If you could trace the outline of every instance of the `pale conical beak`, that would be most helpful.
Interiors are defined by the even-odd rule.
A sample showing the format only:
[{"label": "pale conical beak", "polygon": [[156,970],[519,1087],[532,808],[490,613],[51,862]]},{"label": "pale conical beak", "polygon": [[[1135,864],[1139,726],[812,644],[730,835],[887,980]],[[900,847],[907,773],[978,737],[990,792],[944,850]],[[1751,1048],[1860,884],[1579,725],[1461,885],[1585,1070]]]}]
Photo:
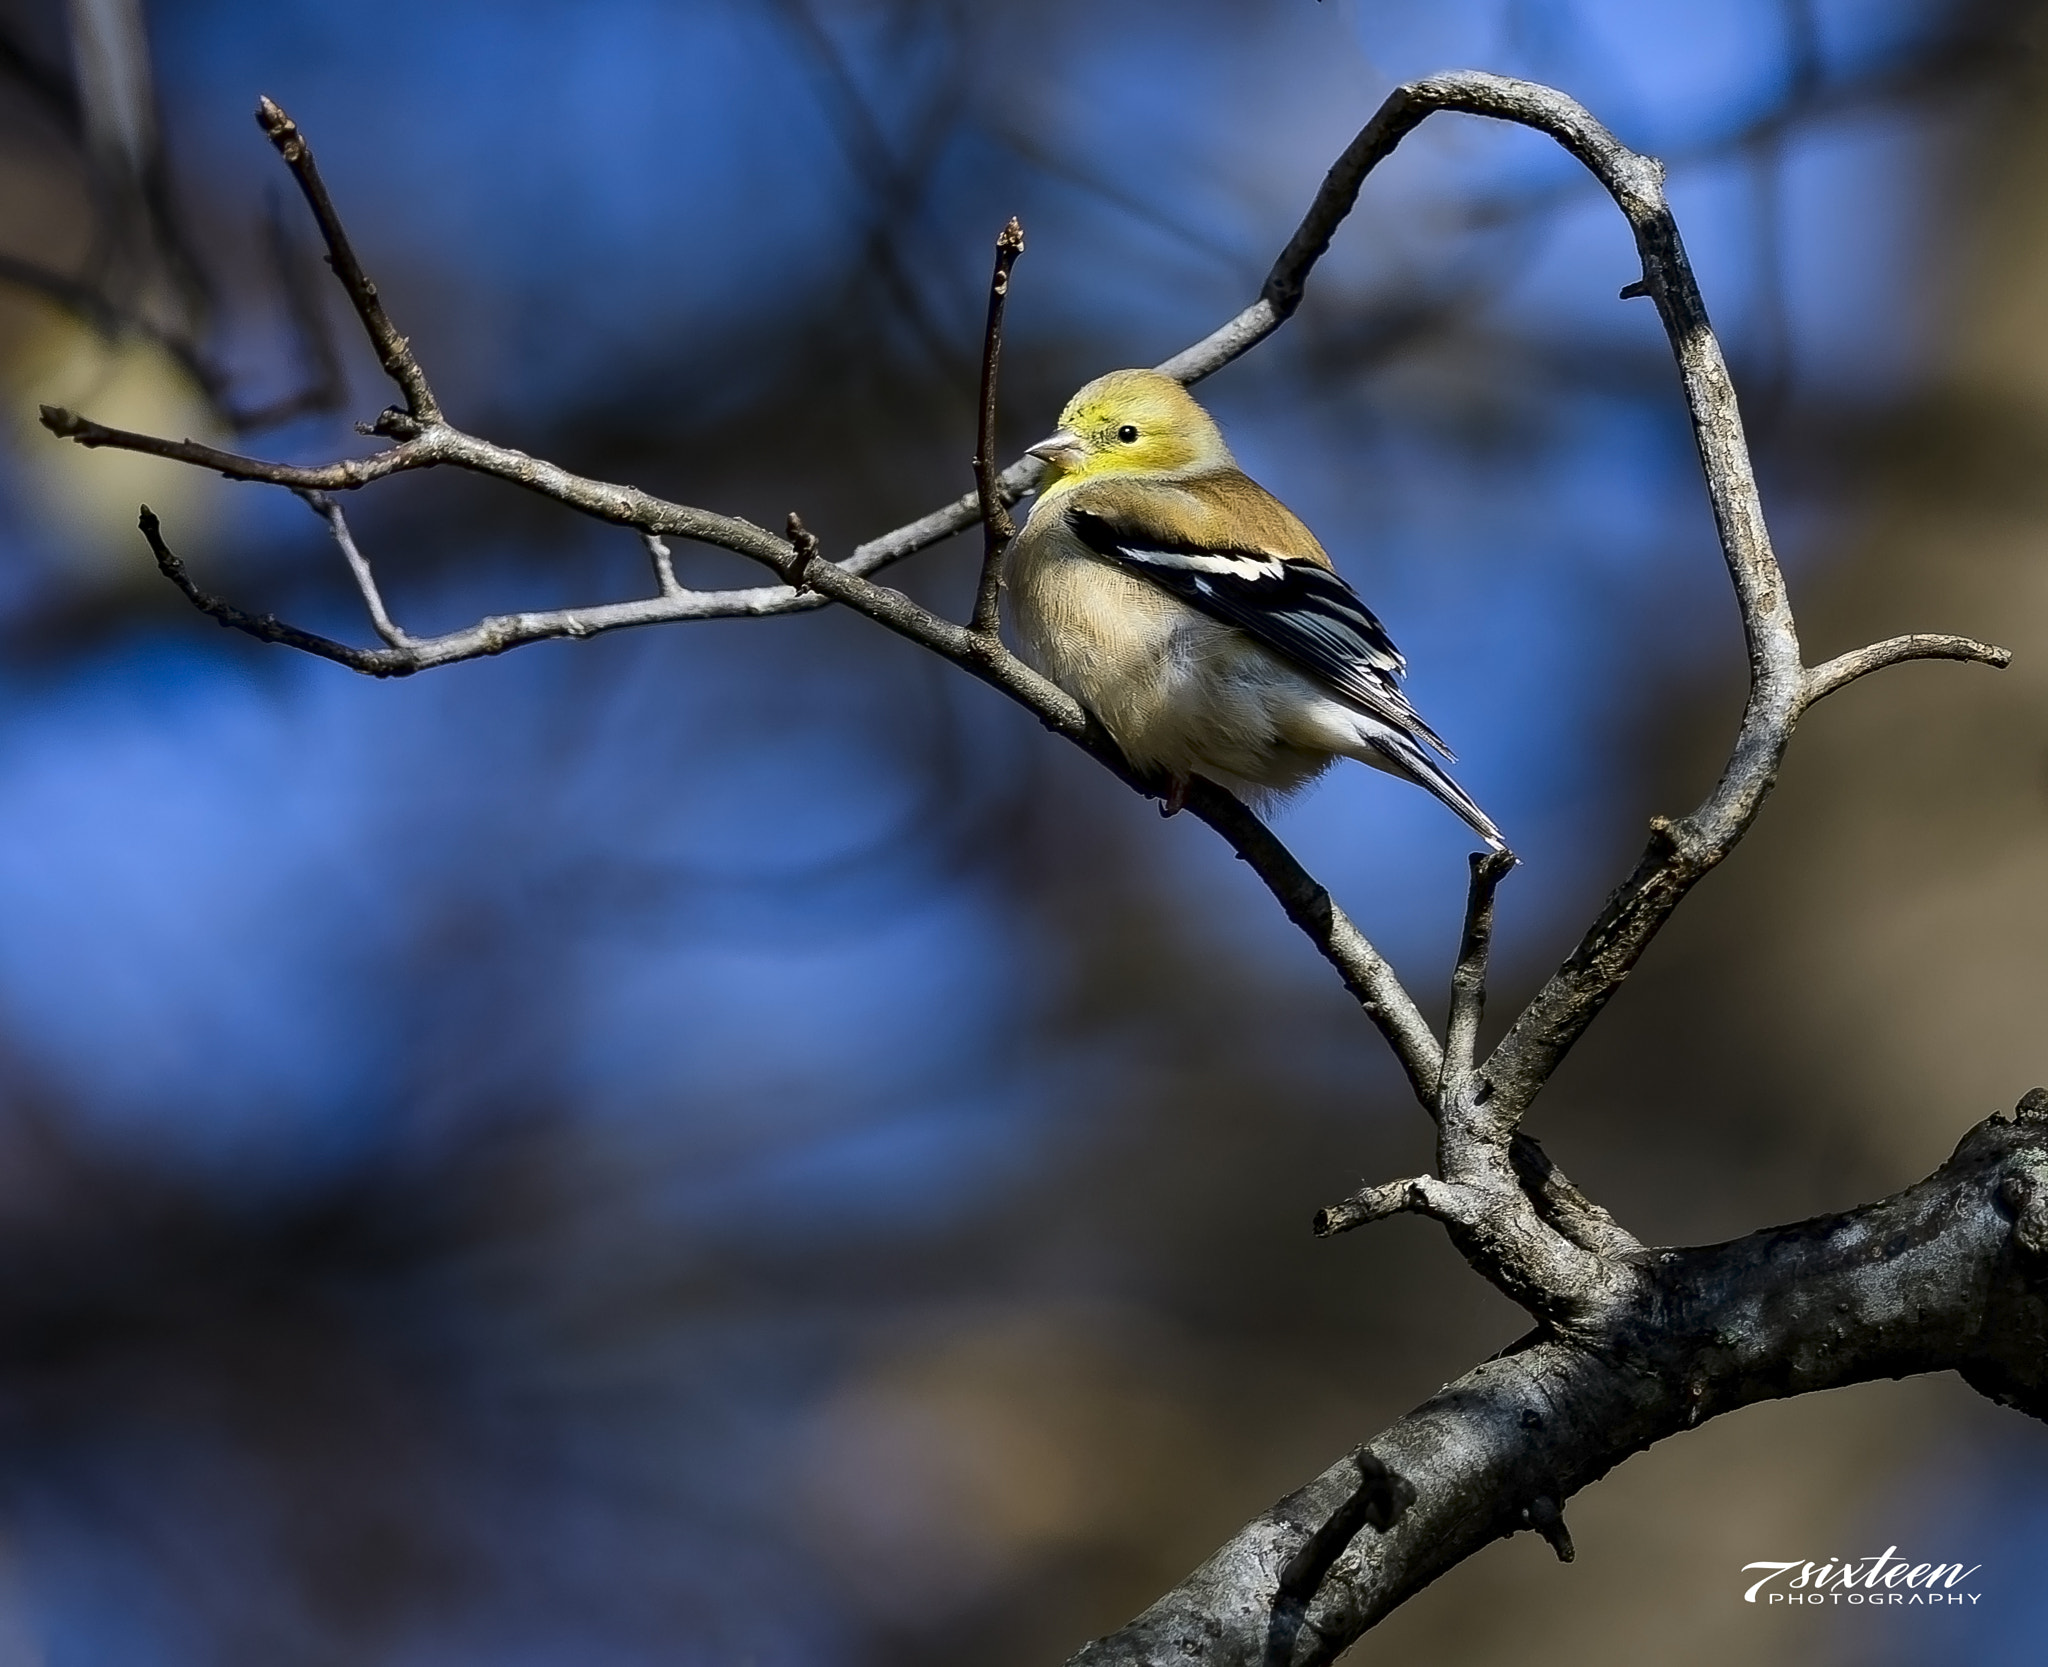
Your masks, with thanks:
[{"label": "pale conical beak", "polygon": [[1056,469],[1069,470],[1077,468],[1086,456],[1080,436],[1064,429],[1027,448],[1027,454],[1045,461]]}]

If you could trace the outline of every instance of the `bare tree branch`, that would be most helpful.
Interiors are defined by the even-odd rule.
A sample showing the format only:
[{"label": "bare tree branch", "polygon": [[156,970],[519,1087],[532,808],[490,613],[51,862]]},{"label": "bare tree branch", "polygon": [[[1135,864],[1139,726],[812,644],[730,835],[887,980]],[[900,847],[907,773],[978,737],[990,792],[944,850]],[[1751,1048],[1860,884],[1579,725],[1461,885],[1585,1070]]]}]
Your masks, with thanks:
[{"label": "bare tree branch", "polygon": [[328,247],[330,264],[349,297],[385,371],[405,397],[408,415],[418,424],[435,424],[441,421],[441,410],[406,340],[393,328],[375,288],[358,261],[311,154],[291,119],[268,96],[259,100],[257,120],[295,178]]},{"label": "bare tree branch", "polygon": [[[1498,1183],[1509,1173],[1506,1143],[1531,1099],[1693,883],[1733,848],[1766,794],[1808,686],[1781,577],[1772,556],[1731,386],[1662,193],[1659,165],[1626,149],[1570,98],[1534,84],[1466,71],[1397,88],[1332,168],[1253,306],[1164,367],[1191,380],[1253,346],[1297,308],[1309,273],[1354,205],[1365,176],[1430,112],[1449,109],[1514,121],[1554,136],[1603,182],[1633,227],[1645,270],[1640,289],[1654,298],[1671,339],[1750,649],[1751,695],[1733,755],[1714,794],[1689,819],[1657,822],[1649,850],[1574,953],[1531,1002],[1478,1074],[1495,1148],[1488,1170]],[[87,446],[109,445],[193,463],[233,477],[316,491],[353,489],[392,473],[448,465],[491,475],[650,537],[681,536],[751,556],[786,578],[798,553],[791,544],[744,520],[667,502],[631,487],[592,480],[464,433],[442,421],[425,378],[356,258],[301,133],[275,104],[265,99],[258,116],[301,185],[366,332],[409,404],[374,425],[397,444],[371,457],[305,467],[244,458],[206,445],[118,431],[53,408],[43,418],[53,431]],[[836,600],[968,667],[1147,792],[1069,699],[1023,667],[986,632],[960,630],[864,576],[988,514],[1036,478],[1032,459],[989,481],[985,446],[976,493],[858,549],[846,563],[803,559],[804,585],[703,593],[668,588],[645,600],[491,618],[441,637],[332,657],[372,675],[395,675],[555,637],[729,614],[769,614]],[[1435,1105],[1444,1056],[1385,962],[1249,815],[1211,803],[1205,815],[1256,868],[1387,1035],[1424,1104]],[[975,620],[985,621],[989,552]],[[1529,1233],[1559,1239],[1530,1213]],[[284,628],[264,620],[260,631],[273,641]]]},{"label": "bare tree branch", "polygon": [[350,569],[376,630],[388,645],[397,648],[408,648],[414,642],[388,615],[368,561],[359,551],[341,508],[330,496],[316,492],[301,492],[300,496],[327,524]]},{"label": "bare tree branch", "polygon": [[[393,426],[389,412],[371,430],[400,443],[370,457],[316,465],[293,465],[247,457],[188,440],[172,440],[113,428],[55,407],[45,407],[42,422],[54,433],[89,447],[107,446],[180,461],[237,479],[319,491],[352,490],[395,473],[445,464],[494,475],[537,489],[576,510],[771,560],[755,544],[735,544],[718,535],[721,518],[637,494],[647,520],[618,512],[625,489],[551,470],[544,481],[522,478],[517,465],[534,461],[466,436],[439,421]],[[1298,233],[1273,268],[1265,289],[1293,297],[1283,311],[1265,297],[1157,368],[1187,383],[1201,380],[1259,344],[1294,310],[1309,274],[1356,197],[1359,180],[1331,171],[1303,223],[1327,227],[1318,243]],[[401,372],[419,374],[408,345],[390,323],[346,236],[303,135],[274,101],[264,99],[257,117],[292,169],[328,243],[333,263],[387,372],[406,391]],[[820,597],[787,593],[773,600],[757,589],[695,593],[687,611],[672,614],[611,607],[559,611],[549,619],[570,621],[574,629],[551,628],[520,640],[597,633],[626,626],[799,611],[822,605]],[[979,488],[909,523],[865,542],[837,566],[863,578],[968,529],[983,518]],[[487,619],[466,631],[421,642],[432,655],[403,670],[418,670],[508,648]],[[1028,455],[1003,468],[995,483],[1003,506],[1013,505],[1037,484],[1045,465]],[[697,519],[696,532],[662,517],[662,513]]]},{"label": "bare tree branch", "polygon": [[1466,1190],[1451,1186],[1433,1175],[1367,1186],[1343,1201],[1320,1210],[1313,1225],[1319,1237],[1352,1230],[1400,1214],[1425,1215],[1448,1226],[1471,1227],[1479,1221],[1480,1204]]},{"label": "bare tree branch", "polygon": [[197,609],[224,627],[237,630],[263,641],[283,645],[374,675],[401,675],[405,649],[367,650],[345,645],[280,621],[270,615],[253,615],[202,589],[192,581],[180,558],[170,550],[163,538],[158,517],[146,505],[141,508],[138,524],[162,572]]},{"label": "bare tree branch", "polygon": [[997,238],[994,270],[990,287],[979,393],[977,444],[973,462],[980,515],[984,526],[984,552],[970,629],[979,635],[993,639],[997,632],[1003,554],[1016,529],[995,481],[995,430],[997,414],[997,382],[1002,346],[1002,325],[1011,271],[1025,244],[1021,223],[1013,216]]},{"label": "bare tree branch", "polygon": [[[111,428],[47,406],[41,416],[52,432],[88,447],[108,446],[186,462],[230,477],[315,492],[353,489],[393,474],[446,465],[495,476],[600,519],[635,527],[648,537],[681,536],[757,559],[786,580],[800,572],[804,583],[720,592],[673,590],[631,602],[490,617],[459,631],[375,649],[353,649],[263,615],[248,614],[194,585],[150,516],[144,529],[160,567],[201,612],[259,639],[301,648],[372,676],[404,675],[549,639],[587,636],[622,627],[737,615],[769,615],[838,601],[960,665],[1029,708],[1049,728],[1074,741],[1140,791],[1156,795],[1160,787],[1133,772],[1108,737],[1069,697],[1022,664],[993,635],[950,624],[900,593],[868,582],[864,575],[972,524],[982,511],[982,495],[1012,503],[1043,468],[1029,457],[968,497],[858,549],[845,564],[815,558],[816,544],[792,515],[792,538],[781,539],[744,520],[670,503],[634,488],[577,476],[550,463],[475,438],[441,421],[388,410],[375,426],[398,443],[368,458],[311,466],[265,462],[188,440],[176,441]],[[1387,1037],[1419,1097],[1427,1103],[1442,1068],[1442,1050],[1389,964],[1250,810],[1221,788],[1199,781],[1188,803],[1255,870]],[[418,371],[352,252],[302,136],[282,111],[266,99],[259,113],[308,196],[360,318],[401,389]],[[1257,341],[1232,325],[1196,347],[1199,352],[1242,351]]]},{"label": "bare tree branch", "polygon": [[661,595],[670,599],[683,595],[684,591],[675,574],[672,553],[665,540],[655,534],[643,532],[641,538],[650,558]]},{"label": "bare tree branch", "polygon": [[1801,710],[1869,673],[1911,660],[1944,659],[1972,662],[2003,668],[2011,664],[2011,651],[1960,636],[1922,633],[1893,638],[1842,655],[1807,670],[1800,702]]},{"label": "bare tree branch", "polygon": [[[1337,971],[1346,987],[1392,1048],[1419,1103],[1430,1107],[1442,1069],[1442,1047],[1392,967],[1333,900],[1328,891],[1305,870],[1283,844],[1247,806],[1225,790],[1197,776],[1189,787],[1185,808],[1220,834],[1266,885],[1291,921]],[[1157,784],[1133,782],[1144,791],[1158,792]],[[1132,780],[1119,757],[1111,766]]]},{"label": "bare tree branch", "polygon": [[[1654,1252],[1642,1260],[1641,1327],[1599,1349],[1536,1333],[1452,1383],[1374,1438],[1364,1451],[1413,1488],[1416,1499],[1387,1530],[1360,1529],[1322,1578],[1288,1667],[1322,1667],[1408,1598],[1491,1542],[1529,1528],[1563,1551],[1562,1502],[1650,1444],[1757,1401],[1921,1372],[1955,1369],[1984,1394],[2036,1417],[2048,1417],[2048,1217],[2048,1096],[2028,1096],[2014,1122],[1994,1117],[1966,1134],[1952,1159],[1926,1181],[1864,1209],[1753,1234],[1724,1245]],[[1079,1651],[1069,1667],[1172,1667],[1264,1661],[1284,1569],[1349,1505],[1359,1472],[1350,1456],[1245,1526],[1190,1576],[1125,1627]]]},{"label": "bare tree branch", "polygon": [[1523,1179],[1530,1166],[1514,1152],[1518,1118],[1499,1103],[1473,1063],[1490,950],[1495,891],[1516,860],[1506,853],[1474,854],[1465,925],[1453,979],[1442,1062],[1431,1106],[1438,1120],[1438,1175],[1373,1187],[1319,1213],[1314,1224],[1319,1236],[1339,1232],[1403,1211],[1428,1215],[1444,1223],[1469,1263],[1509,1296],[1546,1321],[1565,1328],[1597,1323],[1614,1304],[1626,1299],[1633,1281],[1612,1259],[1611,1245],[1589,1246],[1558,1226]]},{"label": "bare tree branch", "polygon": [[[173,441],[106,427],[56,407],[45,406],[40,420],[53,432],[88,447],[106,446],[180,461],[236,479],[316,491],[351,490],[398,473],[450,465],[500,479],[607,522],[721,547],[780,570],[790,557],[787,543],[746,520],[667,502],[637,488],[582,477],[549,462],[481,440],[439,422],[421,425],[414,436],[369,457],[311,466],[263,462],[190,440]],[[387,412],[384,417],[410,422],[404,413]],[[655,622],[636,619],[611,624]],[[735,613],[759,611],[736,606]]]},{"label": "bare tree branch", "polygon": [[1473,854],[1468,905],[1458,958],[1453,974],[1443,1060],[1436,1096],[1440,1118],[1445,1104],[1470,1096],[1478,1028],[1483,1014],[1486,978],[1490,956],[1495,892],[1500,881],[1516,864],[1516,859],[1507,852]]},{"label": "bare tree branch", "polygon": [[[1301,259],[1326,247],[1338,203],[1347,208],[1364,173],[1425,116],[1440,108],[1512,120],[1547,133],[1577,157],[1605,187],[1632,227],[1644,270],[1637,289],[1655,302],[1674,352],[1722,548],[1742,616],[1750,668],[1750,695],[1730,759],[1710,797],[1687,818],[1657,820],[1645,854],[1570,956],[1525,1009],[1483,1068],[1497,1116],[1517,1120],[1565,1054],[1606,1003],[1691,886],[1727,856],[1749,827],[1771,786],[1809,689],[1790,606],[1769,541],[1733,387],[1663,193],[1661,166],[1626,149],[1579,105],[1549,88],[1473,73],[1435,77],[1396,91],[1332,170],[1318,204],[1288,250]],[[1292,294],[1277,269],[1267,297],[1284,306]]]}]

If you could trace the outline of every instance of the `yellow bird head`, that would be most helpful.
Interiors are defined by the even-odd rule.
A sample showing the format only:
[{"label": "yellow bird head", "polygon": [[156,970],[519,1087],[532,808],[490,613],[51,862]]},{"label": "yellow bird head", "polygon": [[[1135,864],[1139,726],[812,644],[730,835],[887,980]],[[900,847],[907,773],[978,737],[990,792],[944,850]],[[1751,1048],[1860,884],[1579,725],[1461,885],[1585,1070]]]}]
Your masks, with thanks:
[{"label": "yellow bird head", "polygon": [[1059,432],[1027,449],[1051,466],[1039,495],[1085,480],[1114,476],[1187,477],[1233,466],[1234,461],[1215,423],[1178,381],[1149,369],[1113,370],[1083,387],[1061,412]]}]

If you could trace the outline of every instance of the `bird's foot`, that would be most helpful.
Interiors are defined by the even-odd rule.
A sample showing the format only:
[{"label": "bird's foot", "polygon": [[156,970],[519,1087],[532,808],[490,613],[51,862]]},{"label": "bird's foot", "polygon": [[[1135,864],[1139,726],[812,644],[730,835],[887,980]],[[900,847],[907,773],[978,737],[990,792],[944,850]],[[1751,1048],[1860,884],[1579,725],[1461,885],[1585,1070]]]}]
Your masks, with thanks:
[{"label": "bird's foot", "polygon": [[1160,811],[1162,818],[1169,818],[1179,813],[1185,806],[1190,785],[1190,778],[1183,775],[1174,775],[1169,780],[1168,790],[1161,796]]}]

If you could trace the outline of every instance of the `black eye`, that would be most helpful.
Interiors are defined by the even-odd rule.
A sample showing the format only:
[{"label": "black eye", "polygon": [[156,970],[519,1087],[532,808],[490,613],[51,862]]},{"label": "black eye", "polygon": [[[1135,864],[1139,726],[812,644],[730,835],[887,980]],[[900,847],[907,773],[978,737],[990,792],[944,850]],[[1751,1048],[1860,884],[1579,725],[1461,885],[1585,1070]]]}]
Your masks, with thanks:
[{"label": "black eye", "polygon": [[1125,423],[1117,431],[1117,439],[1124,444],[1133,444],[1139,439],[1139,432],[1136,426]]}]

